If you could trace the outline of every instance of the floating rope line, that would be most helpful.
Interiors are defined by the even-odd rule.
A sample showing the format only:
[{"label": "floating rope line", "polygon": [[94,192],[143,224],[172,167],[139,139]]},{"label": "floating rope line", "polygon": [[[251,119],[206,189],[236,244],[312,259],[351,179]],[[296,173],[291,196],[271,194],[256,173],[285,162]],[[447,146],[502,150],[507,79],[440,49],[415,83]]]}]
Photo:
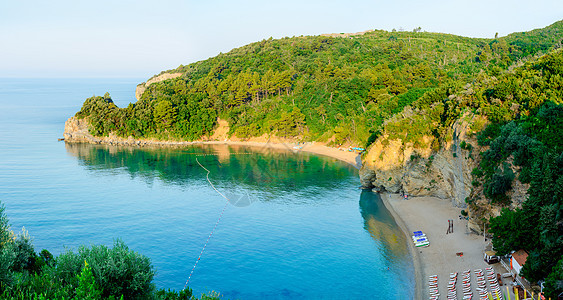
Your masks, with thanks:
[{"label": "floating rope line", "polygon": [[210,171],[202,165],[196,157],[196,161],[203,169],[207,171],[207,175],[206,176],[207,180],[214,190],[224,198],[226,199],[225,204],[221,212],[219,217],[216,222],[205,243],[195,263],[185,284],[184,289],[186,289],[191,278],[197,265],[201,258],[209,242],[223,215],[229,203],[229,199],[223,194],[219,191],[218,191],[210,180],[209,177]]},{"label": "floating rope line", "polygon": [[[192,153],[186,153],[189,154],[196,154],[196,161],[202,169],[203,168],[207,173],[205,177],[214,190],[226,200],[223,208],[219,216],[202,249],[195,263],[185,284],[184,289],[186,289],[197,265],[201,258],[208,244],[224,213],[227,207],[231,200],[218,190],[209,179],[210,170],[204,167],[199,161],[197,157],[200,156],[204,157],[207,156],[219,156],[219,153],[200,154]],[[256,153],[250,152],[237,152],[233,153],[229,153],[229,155],[253,155]],[[241,200],[239,198],[236,203]]]}]

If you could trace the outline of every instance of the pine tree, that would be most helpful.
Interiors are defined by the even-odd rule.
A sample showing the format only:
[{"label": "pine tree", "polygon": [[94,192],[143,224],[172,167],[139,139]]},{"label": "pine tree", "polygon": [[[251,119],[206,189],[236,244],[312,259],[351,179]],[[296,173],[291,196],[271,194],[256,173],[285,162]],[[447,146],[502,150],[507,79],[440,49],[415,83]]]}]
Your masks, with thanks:
[{"label": "pine tree", "polygon": [[85,265],[80,274],[77,276],[79,281],[79,285],[76,289],[76,299],[85,300],[94,300],[101,299],[102,292],[98,288],[96,284],[94,276],[91,269],[85,260]]}]

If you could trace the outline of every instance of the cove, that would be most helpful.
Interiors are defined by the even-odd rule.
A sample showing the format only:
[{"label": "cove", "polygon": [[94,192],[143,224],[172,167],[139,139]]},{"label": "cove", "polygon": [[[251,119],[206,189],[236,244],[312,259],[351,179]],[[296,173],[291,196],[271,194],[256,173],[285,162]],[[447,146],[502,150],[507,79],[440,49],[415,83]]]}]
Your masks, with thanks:
[{"label": "cove", "polygon": [[[84,100],[79,91],[91,89],[90,81],[64,80],[22,80],[15,82],[2,82],[0,122],[0,195],[15,231],[24,226],[33,237],[36,250],[47,249],[56,255],[64,251],[65,247],[75,248],[80,245],[99,244],[111,245],[119,237],[132,249],[149,257],[158,272],[154,283],[160,288],[182,289],[206,240],[226,203],[226,209],[189,283],[195,294],[215,290],[229,299],[355,299],[392,297],[402,299],[413,299],[414,279],[412,262],[404,236],[376,194],[358,189],[358,170],[337,160],[308,154],[257,148],[219,146],[196,146],[181,148],[131,148],[57,142],[66,120]],[[207,183],[206,172],[199,163],[210,171],[209,178],[218,190],[230,199],[229,203]],[[132,82],[115,84],[120,92]]]},{"label": "cove", "polygon": [[[108,231],[105,235],[115,232],[134,249],[152,258],[158,272],[157,286],[181,289],[220,213],[227,201],[211,187],[206,179],[207,169],[210,173],[209,178],[219,192],[229,198],[225,211],[188,285],[197,292],[215,290],[231,299],[360,298],[369,295],[398,295],[412,289],[412,268],[404,237],[383,205],[377,194],[357,189],[357,170],[334,159],[307,154],[276,150],[216,145],[198,146],[174,149],[144,149],[81,144],[66,144],[67,152],[76,158],[93,180],[116,180],[89,201],[103,207],[93,219],[106,220],[98,225]],[[92,235],[91,240],[103,239]]]}]

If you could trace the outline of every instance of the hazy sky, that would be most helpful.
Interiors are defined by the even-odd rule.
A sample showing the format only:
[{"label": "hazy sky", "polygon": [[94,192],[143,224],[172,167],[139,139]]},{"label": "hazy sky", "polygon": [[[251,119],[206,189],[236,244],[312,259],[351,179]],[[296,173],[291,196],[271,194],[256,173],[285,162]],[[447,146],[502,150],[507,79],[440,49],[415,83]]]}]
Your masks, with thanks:
[{"label": "hazy sky", "polygon": [[198,61],[249,43],[272,37],[276,38],[337,32],[356,32],[371,29],[412,29],[420,26],[425,31],[449,33],[474,37],[493,37],[496,31],[501,36],[514,32],[541,28],[563,19],[563,0],[508,1],[482,0],[422,0],[371,1],[349,0],[345,1],[267,0],[228,1],[220,0],[197,1],[185,0],[93,0],[89,1],[79,0],[0,0],[0,77],[134,77],[147,78],[163,70]]}]

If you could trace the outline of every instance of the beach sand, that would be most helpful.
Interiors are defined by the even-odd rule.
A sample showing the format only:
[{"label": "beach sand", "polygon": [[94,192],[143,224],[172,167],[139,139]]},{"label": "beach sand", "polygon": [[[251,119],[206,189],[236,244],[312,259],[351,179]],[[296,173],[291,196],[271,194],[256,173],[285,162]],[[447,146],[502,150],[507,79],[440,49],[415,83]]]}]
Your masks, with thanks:
[{"label": "beach sand", "polygon": [[[406,201],[398,194],[381,193],[381,197],[383,201],[407,235],[415,266],[415,276],[417,293],[415,294],[417,299],[429,299],[428,276],[433,275],[438,275],[438,284],[440,299],[447,299],[447,285],[451,273],[458,272],[458,278],[456,287],[458,300],[463,298],[462,285],[462,272],[471,269],[471,285],[474,299],[478,299],[477,284],[474,269],[484,269],[489,266],[483,259],[485,244],[484,237],[473,233],[467,229],[467,221],[459,218],[461,209],[452,206],[448,200],[431,197],[410,197]],[[412,231],[422,230],[426,235],[430,243],[430,247],[416,248],[411,241]],[[491,265],[497,274],[507,272],[499,263]],[[453,233],[446,234],[448,227],[448,220],[454,220]],[[506,294],[506,286],[501,286],[501,291]],[[463,252],[463,256],[456,256],[457,252]],[[490,291],[489,283],[486,288]]]},{"label": "beach sand", "polygon": [[335,158],[351,165],[359,169],[361,166],[361,157],[359,153],[347,151],[347,149],[343,150],[336,148],[326,146],[320,143],[300,143],[299,145],[296,143],[283,143],[265,142],[243,141],[206,141],[204,142],[197,142],[185,143],[188,144],[219,145],[240,146],[260,148],[277,149],[295,152],[301,152],[301,151]]}]

